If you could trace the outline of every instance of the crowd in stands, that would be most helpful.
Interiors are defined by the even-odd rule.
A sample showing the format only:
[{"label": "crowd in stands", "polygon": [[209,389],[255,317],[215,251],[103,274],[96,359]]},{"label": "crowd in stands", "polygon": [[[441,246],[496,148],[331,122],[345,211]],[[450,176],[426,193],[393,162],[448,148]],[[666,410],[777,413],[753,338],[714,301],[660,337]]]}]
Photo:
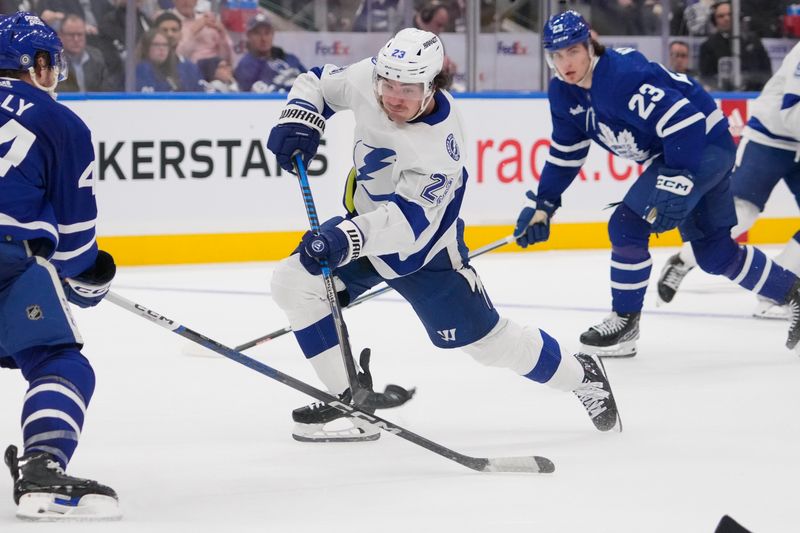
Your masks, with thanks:
[{"label": "crowd in stands", "polygon": [[[320,30],[304,17],[317,3],[307,0],[277,0],[268,3],[275,13],[268,12],[250,0],[253,9],[235,13],[235,7],[247,0],[136,0],[134,50],[126,50],[127,0],[0,0],[1,13],[23,10],[36,12],[61,35],[69,67],[69,77],[59,85],[59,92],[100,92],[125,90],[125,61],[132,56],[135,60],[135,90],[145,92],[184,91],[229,92],[286,92],[298,74],[307,70],[298,57],[273,44],[278,17],[282,28]],[[671,36],[679,38],[670,44],[669,57],[674,69],[697,77],[710,90],[760,90],[771,74],[770,61],[760,38],[782,36],[781,17],[790,2],[786,0],[742,0],[742,84],[734,88],[731,75],[731,6],[728,0],[672,0],[668,18]],[[467,0],[328,0],[324,26],[327,31],[364,31],[392,33],[403,27],[412,26],[436,33],[465,31]],[[569,0],[569,6],[585,13],[597,35],[658,35],[663,25],[661,0]],[[538,1],[475,0],[480,2],[481,31],[538,31]],[[458,66],[447,56],[445,66],[452,79]],[[215,12],[212,2],[220,4]]]}]

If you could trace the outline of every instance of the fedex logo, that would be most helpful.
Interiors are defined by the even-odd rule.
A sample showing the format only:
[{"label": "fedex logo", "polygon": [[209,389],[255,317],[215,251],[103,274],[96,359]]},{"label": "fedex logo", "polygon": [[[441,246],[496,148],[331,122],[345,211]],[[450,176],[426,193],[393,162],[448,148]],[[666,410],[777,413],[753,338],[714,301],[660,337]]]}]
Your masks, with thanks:
[{"label": "fedex logo", "polygon": [[528,55],[527,47],[518,41],[508,44],[501,40],[497,44],[497,55]]},{"label": "fedex logo", "polygon": [[350,47],[343,42],[338,40],[328,44],[322,41],[318,40],[315,45],[315,54],[323,56],[342,56],[350,54]]}]

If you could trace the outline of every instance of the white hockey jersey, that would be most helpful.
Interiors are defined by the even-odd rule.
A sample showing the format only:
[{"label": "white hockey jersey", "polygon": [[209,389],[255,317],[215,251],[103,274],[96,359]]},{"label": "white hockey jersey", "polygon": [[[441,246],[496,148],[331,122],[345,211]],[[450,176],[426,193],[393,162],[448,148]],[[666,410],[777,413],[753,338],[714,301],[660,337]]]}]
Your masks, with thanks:
[{"label": "white hockey jersey", "polygon": [[374,58],[368,58],[346,67],[327,66],[313,69],[297,78],[289,95],[289,102],[300,100],[312,103],[326,118],[337,112],[348,109],[355,113],[353,160],[355,169],[355,186],[351,199],[356,215],[351,219],[365,235],[361,256],[367,256],[379,274],[387,280],[414,273],[429,261],[446,247],[455,266],[461,261],[458,249],[458,219],[467,179],[464,163],[462,124],[453,104],[453,99],[447,92],[437,91],[434,97],[436,104],[433,113],[406,123],[393,123],[381,109],[373,91],[372,75]]},{"label": "white hockey jersey", "polygon": [[751,116],[742,136],[763,145],[794,151],[800,150],[800,44],[798,42],[784,59],[781,66],[766,84],[762,92],[751,104]]}]

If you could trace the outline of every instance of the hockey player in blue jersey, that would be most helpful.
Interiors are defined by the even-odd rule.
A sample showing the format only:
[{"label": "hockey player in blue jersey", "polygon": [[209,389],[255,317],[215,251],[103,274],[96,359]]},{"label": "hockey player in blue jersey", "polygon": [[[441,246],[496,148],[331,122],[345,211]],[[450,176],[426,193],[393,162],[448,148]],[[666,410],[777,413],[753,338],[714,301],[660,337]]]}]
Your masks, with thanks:
[{"label": "hockey player in blue jersey", "polygon": [[[780,68],[767,83],[762,92],[750,105],[751,114],[737,150],[736,163],[731,178],[731,186],[734,197],[738,223],[732,230],[732,236],[737,237],[749,229],[763,210],[775,186],[783,180],[800,206],[800,42],[785,57]],[[673,299],[683,279],[696,264],[691,247],[684,245],[679,253],[669,258],[660,275],[658,285],[659,299],[668,303]],[[800,275],[800,232],[797,232],[775,259],[776,263]],[[791,310],[781,302],[760,298],[753,316],[761,318],[789,318]]]},{"label": "hockey player in blue jersey", "polygon": [[517,223],[518,244],[523,247],[549,239],[551,219],[561,204],[561,196],[575,178],[588,153],[591,140],[609,151],[647,166],[615,209],[610,219],[612,312],[604,321],[580,335],[584,349],[600,355],[635,356],[640,314],[653,263],[647,247],[650,234],[678,228],[684,241],[691,242],[699,266],[707,272],[725,276],[746,289],[773,300],[790,304],[794,314],[786,346],[794,349],[800,338],[800,296],[797,276],[775,264],[756,247],[736,245],[729,232],[737,222],[729,178],[736,150],[725,119],[713,100],[694,79],[670,71],[631,49],[610,50],[591,39],[588,25],[578,12],[570,11],[553,16],[545,26],[542,39],[548,62],[556,75],[548,88],[553,127],[551,147],[536,194],[527,192],[528,204],[520,213]]},{"label": "hockey player in blue jersey", "polygon": [[16,446],[8,446],[4,457],[14,480],[13,494],[20,518],[35,520],[114,518],[120,517],[115,491],[94,481],[69,476],[64,472],[78,444],[86,411],[94,390],[95,378],[90,362],[81,354],[82,339],[70,311],[68,301],[83,307],[96,305],[107,292],[116,268],[110,255],[98,250],[95,240],[96,207],[93,188],[94,153],[89,129],[74,113],[54,100],[55,88],[64,71],[62,44],[55,32],[32,13],[18,13],[0,19],[0,225],[0,366],[19,369],[29,385],[22,407],[23,454],[19,458]]},{"label": "hockey player in blue jersey", "polygon": [[[462,349],[482,364],[507,368],[526,378],[565,391],[575,391],[598,430],[621,429],[614,399],[600,361],[592,356],[566,353],[554,338],[536,327],[523,327],[498,315],[474,269],[469,265],[459,213],[467,181],[462,124],[451,96],[442,89],[447,80],[441,72],[444,60],[443,45],[435,34],[417,29],[403,29],[374,56],[343,68],[327,65],[299,76],[293,86],[280,122],[271,131],[267,145],[283,168],[292,171],[291,159],[298,151],[307,162],[315,156],[325,120],[335,113],[351,109],[355,116],[354,167],[345,189],[346,215],[326,221],[318,238],[307,231],[295,253],[278,265],[271,281],[273,300],[286,312],[299,345],[328,390],[349,402],[349,387],[320,270],[320,258],[334,266],[342,301],[351,301],[383,280],[410,302],[435,346]],[[355,427],[337,430],[325,425],[343,416],[338,410],[320,403],[294,410],[295,438],[302,441],[367,440],[379,437],[374,427],[352,418]]]}]

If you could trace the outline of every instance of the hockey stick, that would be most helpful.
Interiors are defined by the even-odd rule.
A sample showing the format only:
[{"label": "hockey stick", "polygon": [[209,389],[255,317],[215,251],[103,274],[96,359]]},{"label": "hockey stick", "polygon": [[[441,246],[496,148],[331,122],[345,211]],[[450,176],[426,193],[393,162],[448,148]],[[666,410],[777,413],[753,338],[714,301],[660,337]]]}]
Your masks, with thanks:
[{"label": "hockey stick", "polygon": [[[343,317],[335,286],[332,272],[327,260],[321,258],[319,262],[326,291],[326,295],[335,327],[352,397],[353,403],[359,406],[377,408],[397,407],[407,402],[413,395],[415,389],[408,390],[396,385],[388,385],[384,393],[374,392],[362,386],[358,379],[348,333]],[[311,231],[314,236],[318,236],[320,232],[320,226],[304,163],[300,154],[296,153],[293,157],[293,163],[299,182]]]},{"label": "hockey stick", "polygon": [[332,395],[309,385],[213,340],[182,325],[152,310],[110,291],[106,296],[106,300],[128,311],[138,315],[172,332],[294,389],[308,395],[337,409],[349,417],[363,420],[381,429],[473,470],[484,472],[550,473],[556,468],[550,459],[540,456],[529,456],[490,458],[480,458],[464,455],[438,444],[375,415],[364,412],[357,406],[344,404]]},{"label": "hockey stick", "polygon": [[[251,348],[265,343],[279,337],[292,331],[291,325],[239,345],[233,349],[237,351],[244,351]],[[468,258],[472,259],[511,243],[516,238],[512,235],[488,244],[469,253]],[[361,295],[344,308],[349,309],[385,293],[392,291],[392,287],[386,285]]]}]

